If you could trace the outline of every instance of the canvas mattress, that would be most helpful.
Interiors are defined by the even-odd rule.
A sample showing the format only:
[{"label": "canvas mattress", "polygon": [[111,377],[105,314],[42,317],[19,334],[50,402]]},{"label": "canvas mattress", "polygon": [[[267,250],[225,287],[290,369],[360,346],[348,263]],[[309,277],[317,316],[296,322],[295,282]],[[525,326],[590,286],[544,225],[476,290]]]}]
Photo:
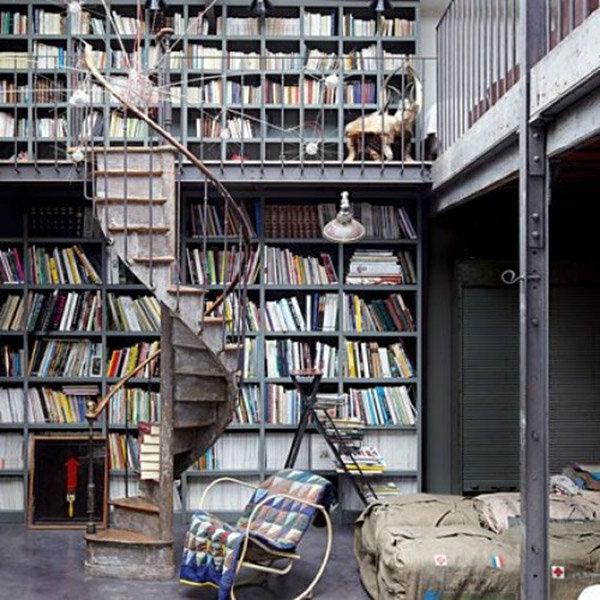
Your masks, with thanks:
[{"label": "canvas mattress", "polygon": [[[483,597],[487,600],[517,600],[519,596],[520,574],[520,527],[510,527],[506,509],[507,499],[513,510],[510,515],[518,515],[514,497],[502,498],[496,503],[487,494],[485,500],[486,514],[481,513],[482,503],[458,496],[411,494],[373,503],[362,512],[355,525],[354,550],[359,565],[361,580],[366,590],[373,599],[446,600],[475,600]],[[600,522],[594,520],[598,513],[591,509],[595,499],[580,497],[563,503],[558,499],[551,500],[554,515],[561,514],[565,520],[550,525],[550,551],[552,563],[552,600],[575,600],[581,589],[593,583],[600,583]],[[579,518],[584,514],[587,520],[567,521],[566,517]],[[490,521],[503,524],[493,529],[486,525]],[[576,506],[580,500],[585,507]]]}]

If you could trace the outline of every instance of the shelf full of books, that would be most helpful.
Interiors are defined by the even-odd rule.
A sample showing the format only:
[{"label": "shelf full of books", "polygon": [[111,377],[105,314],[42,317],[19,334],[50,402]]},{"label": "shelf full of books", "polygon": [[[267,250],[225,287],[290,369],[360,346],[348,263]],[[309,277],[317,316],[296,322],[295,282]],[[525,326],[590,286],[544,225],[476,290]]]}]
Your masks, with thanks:
[{"label": "shelf full of books", "polygon": [[[420,489],[421,339],[421,283],[420,204],[418,195],[384,194],[377,199],[366,190],[353,192],[353,214],[365,225],[366,235],[359,243],[346,245],[330,243],[321,236],[322,227],[337,215],[335,193],[322,201],[299,196],[297,192],[242,194],[239,199],[256,235],[248,296],[242,309],[238,306],[224,309],[243,318],[247,326],[244,353],[243,385],[228,436],[223,436],[192,473],[186,484],[194,496],[204,486],[207,474],[224,474],[239,470],[239,464],[227,458],[234,442],[252,462],[241,474],[264,476],[282,467],[302,412],[302,400],[289,375],[294,371],[312,369],[321,372],[320,393],[343,396],[344,402],[329,410],[339,422],[361,423],[363,440],[351,459],[365,466],[369,479],[381,484],[382,493],[414,491]],[[223,218],[208,201],[189,195],[183,212],[194,219],[182,255],[195,257],[188,284],[197,284],[195,273],[214,271],[213,257],[235,247],[235,236],[226,235]],[[342,479],[330,450],[324,445],[314,426],[309,425],[297,464]],[[207,229],[212,233],[200,249],[196,236]],[[347,504],[354,511],[357,498]]]},{"label": "shelf full of books", "polygon": [[188,0],[166,7],[163,24],[174,27],[169,59],[160,61],[152,25],[141,18],[134,3],[108,7],[95,1],[75,12],[34,2],[7,7],[1,27],[0,65],[0,159],[68,159],[68,150],[93,139],[119,145],[127,135],[133,144],[140,144],[148,133],[147,125],[136,118],[123,118],[112,99],[92,85],[86,91],[93,100],[93,110],[82,120],[80,107],[69,103],[74,90],[83,85],[80,78],[68,78],[65,73],[78,67],[80,39],[92,46],[94,60],[100,70],[109,74],[113,84],[122,85],[132,64],[149,73],[169,64],[168,94],[156,89],[155,95],[169,97],[173,104],[173,126],[187,146],[205,160],[239,161],[244,159],[292,162],[331,160],[342,162],[346,150],[342,140],[345,124],[362,113],[376,111],[386,75],[401,72],[407,56],[418,56],[417,32],[420,8],[418,0],[387,6],[383,16],[354,1],[323,0],[273,6],[265,20],[250,14],[247,0],[215,0],[208,9]]},{"label": "shelf full of books", "polygon": [[[160,308],[148,290],[119,273],[113,281],[111,260],[106,243],[100,236],[88,202],[71,191],[64,189],[41,198],[37,191],[19,197],[19,202],[7,202],[0,212],[0,520],[24,520],[30,466],[29,441],[33,436],[81,435],[88,430],[86,411],[90,402],[95,403],[123,377],[160,348]],[[107,435],[109,455],[126,444],[126,422],[135,433],[138,420],[158,420],[160,416],[160,361],[157,357],[111,399],[108,412],[94,423],[94,430]],[[122,463],[116,457],[115,477],[121,479]]]}]

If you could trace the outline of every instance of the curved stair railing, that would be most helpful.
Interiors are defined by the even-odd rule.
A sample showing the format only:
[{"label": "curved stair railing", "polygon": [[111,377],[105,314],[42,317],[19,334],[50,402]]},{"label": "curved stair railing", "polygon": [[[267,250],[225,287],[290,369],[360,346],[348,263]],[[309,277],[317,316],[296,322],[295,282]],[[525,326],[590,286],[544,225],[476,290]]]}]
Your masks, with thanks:
[{"label": "curved stair railing", "polygon": [[[243,211],[220,180],[184,145],[110,84],[95,66],[91,47],[84,43],[85,63],[93,78],[132,114],[160,137],[162,145],[128,146],[126,134],[124,147],[90,147],[87,154],[92,171],[94,209],[104,234],[129,268],[160,302],[161,358],[161,466],[158,481],[140,481],[140,499],[113,500],[113,522],[105,534],[97,534],[93,525],[93,510],[88,524],[86,570],[88,574],[155,579],[168,578],[172,573],[172,482],[213,445],[230,422],[238,399],[242,376],[246,327],[245,312],[252,227]],[[225,220],[225,250],[236,244],[237,258],[233,271],[216,298],[208,300],[208,295],[215,290],[204,273],[200,285],[182,284],[177,179],[177,157],[188,159],[205,177],[204,214],[208,207],[208,185],[214,186]],[[111,398],[124,384],[122,379],[89,414],[90,425],[107,406]],[[206,235],[203,231],[203,260],[207,256]]]}]

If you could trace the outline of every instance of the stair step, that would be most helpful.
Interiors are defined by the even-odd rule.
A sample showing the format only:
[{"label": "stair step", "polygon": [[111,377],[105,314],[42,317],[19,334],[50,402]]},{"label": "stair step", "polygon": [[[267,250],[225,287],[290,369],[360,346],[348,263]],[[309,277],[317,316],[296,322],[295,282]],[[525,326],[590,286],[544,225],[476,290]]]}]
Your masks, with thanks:
[{"label": "stair step", "polygon": [[201,377],[212,377],[223,378],[223,372],[215,370],[208,370],[197,369],[189,371],[183,370],[176,370],[174,375]]},{"label": "stair step", "polygon": [[164,173],[163,169],[132,169],[119,168],[115,169],[104,169],[106,170],[96,169],[95,173],[96,177],[102,177],[106,176],[111,177],[123,177],[121,178],[130,177],[161,177]]},{"label": "stair step", "polygon": [[206,290],[197,287],[180,285],[181,286],[171,286],[166,289],[167,293],[175,295],[204,295],[206,292]]},{"label": "stair step", "polygon": [[149,225],[133,224],[127,225],[108,225],[108,231],[115,233],[134,233],[150,235],[151,234],[165,234],[170,231],[170,227],[154,225],[151,228]]},{"label": "stair step", "polygon": [[223,324],[225,320],[224,317],[220,316],[206,316],[201,319],[201,321],[205,324]]},{"label": "stair step", "polygon": [[125,198],[115,197],[96,197],[96,204],[139,204],[143,205],[152,203],[153,204],[166,204],[168,198],[164,197],[149,198],[147,197],[129,197]]},{"label": "stair step", "polygon": [[117,528],[110,528],[94,534],[85,533],[84,538],[88,541],[99,543],[126,545],[139,545],[162,546],[166,546],[173,543],[173,539],[163,540],[147,536],[137,532],[129,530]]},{"label": "stair step", "polygon": [[151,263],[156,264],[172,264],[175,260],[175,256],[137,256],[132,258],[133,262],[135,262],[139,264],[143,264],[147,265]]},{"label": "stair step", "polygon": [[159,507],[146,499],[141,497],[125,497],[123,498],[117,498],[109,500],[109,504],[114,506],[143,512],[154,513],[159,513]]}]

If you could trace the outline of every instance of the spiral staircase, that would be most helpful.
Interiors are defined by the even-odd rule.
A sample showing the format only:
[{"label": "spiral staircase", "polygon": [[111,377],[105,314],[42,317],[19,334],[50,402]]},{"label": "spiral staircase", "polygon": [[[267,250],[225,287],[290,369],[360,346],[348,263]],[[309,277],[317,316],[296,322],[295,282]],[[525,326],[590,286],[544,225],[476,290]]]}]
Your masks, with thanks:
[{"label": "spiral staircase", "polygon": [[[173,481],[215,442],[230,422],[239,389],[240,359],[244,336],[243,325],[238,326],[235,319],[218,316],[231,313],[220,309],[236,295],[237,306],[242,306],[245,298],[244,277],[235,278],[217,299],[207,300],[208,290],[198,286],[186,286],[178,284],[178,206],[176,172],[177,150],[169,146],[94,149],[89,161],[96,215],[105,235],[119,256],[158,299],[162,307],[161,359],[160,475],[158,481],[140,480],[138,496],[110,500],[110,519],[107,529],[87,530],[85,567],[87,575],[145,579],[167,579],[173,576],[175,568],[173,548]],[[240,252],[246,247],[243,236],[239,241]],[[235,203],[226,209],[235,215]]]}]

